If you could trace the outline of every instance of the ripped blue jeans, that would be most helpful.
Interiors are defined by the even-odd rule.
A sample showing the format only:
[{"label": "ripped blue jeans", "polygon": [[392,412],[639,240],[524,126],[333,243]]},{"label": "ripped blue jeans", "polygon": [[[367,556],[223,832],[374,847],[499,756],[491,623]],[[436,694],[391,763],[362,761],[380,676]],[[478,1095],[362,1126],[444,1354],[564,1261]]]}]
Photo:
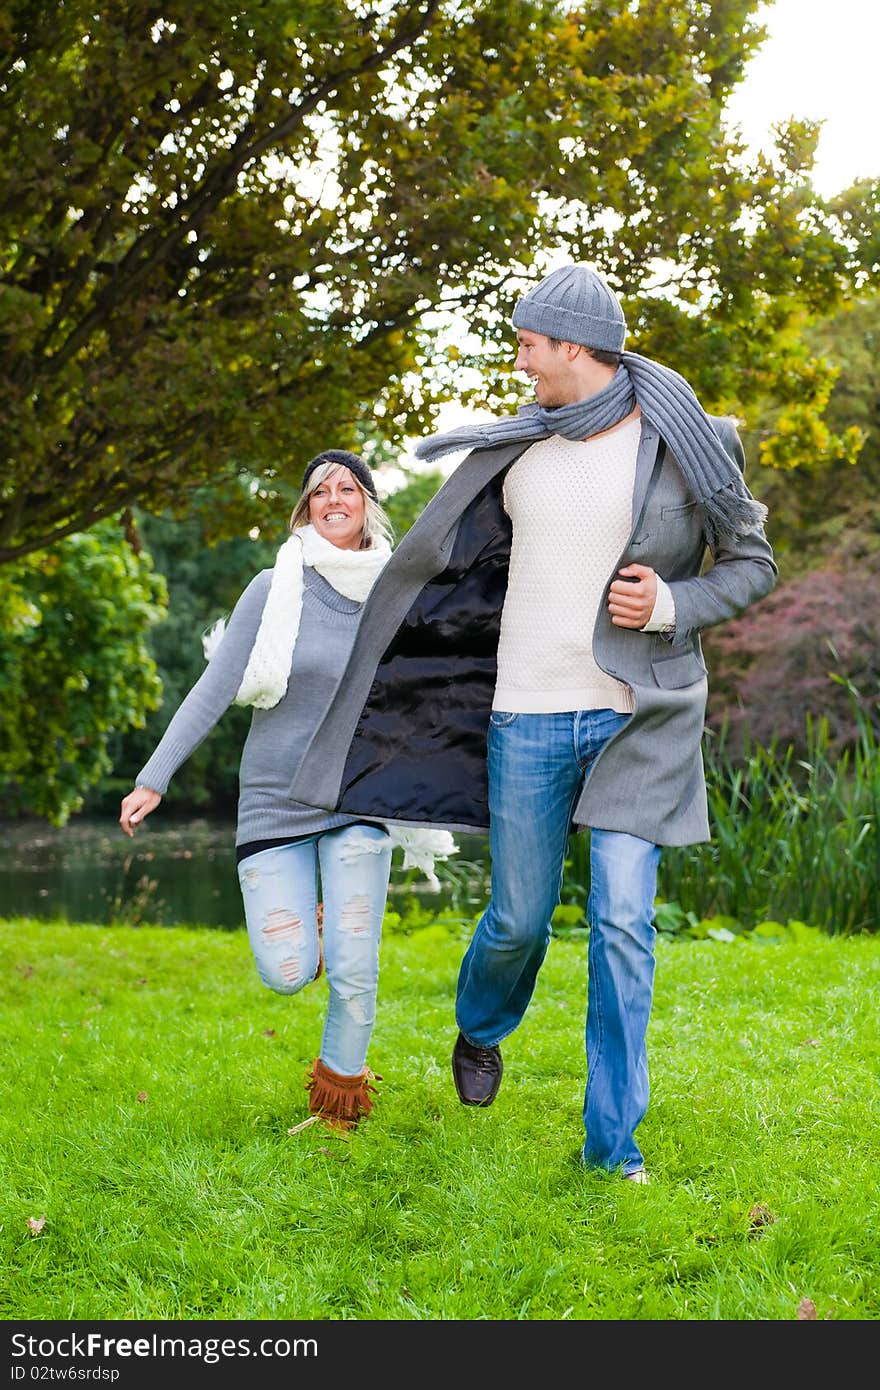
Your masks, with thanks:
[{"label": "ripped blue jeans", "polygon": [[238,868],[249,939],[260,979],[269,988],[281,994],[295,994],[315,979],[320,960],[317,915],[319,884],[323,906],[323,952],[329,996],[320,1050],[321,1061],[339,1075],[352,1076],[362,1073],[376,1016],[381,930],[390,872],[392,848],[388,834],[379,827],[358,824],[327,831],[294,843],[266,849],[242,860]]}]

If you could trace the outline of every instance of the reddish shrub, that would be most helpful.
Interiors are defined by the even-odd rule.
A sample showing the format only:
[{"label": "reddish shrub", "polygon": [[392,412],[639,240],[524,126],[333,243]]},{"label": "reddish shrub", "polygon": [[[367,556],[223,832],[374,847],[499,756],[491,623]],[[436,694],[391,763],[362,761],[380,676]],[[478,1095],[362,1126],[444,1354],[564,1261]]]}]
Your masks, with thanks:
[{"label": "reddish shrub", "polygon": [[[877,594],[880,577],[880,556],[860,555],[858,567],[843,552],[834,560],[795,579],[780,582],[774,592],[740,617],[705,633],[704,644],[710,675],[708,725],[717,731],[727,724],[727,749],[736,756],[748,740],[766,746],[775,741],[781,747],[791,744],[800,751],[805,750],[808,719],[828,719],[829,752],[838,752],[858,740],[856,704],[877,723],[880,712],[880,607]],[[855,704],[848,684],[859,693]]]}]

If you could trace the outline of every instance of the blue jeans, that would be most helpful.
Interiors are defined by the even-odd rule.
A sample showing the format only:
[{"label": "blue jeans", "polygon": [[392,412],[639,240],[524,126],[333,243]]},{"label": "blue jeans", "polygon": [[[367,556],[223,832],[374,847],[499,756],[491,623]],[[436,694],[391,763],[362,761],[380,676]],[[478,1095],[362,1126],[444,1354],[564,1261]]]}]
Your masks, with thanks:
[{"label": "blue jeans", "polygon": [[[530,1001],[551,937],[551,916],[560,899],[564,863],[574,807],[596,757],[612,735],[624,726],[629,716],[603,709],[549,714],[492,713],[488,737],[491,879],[491,898],[460,964],[455,1014],[459,1030],[475,1045],[495,1046],[519,1025]],[[633,1134],[647,1111],[649,1093],[646,1036],[653,995],[655,930],[653,920],[659,847],[633,835],[593,828],[590,832],[590,876],[586,1040],[587,1080],[583,1113],[586,1136],[582,1159],[587,1166],[628,1173],[643,1167],[643,1157]]]},{"label": "blue jeans", "polygon": [[381,931],[393,850],[388,834],[378,826],[354,825],[322,833],[295,843],[266,849],[242,860],[238,868],[249,939],[261,981],[280,994],[295,994],[314,980],[320,962],[317,914],[319,869],[323,904],[323,947],[329,997],[320,1050],[321,1061],[338,1075],[353,1076],[363,1072],[376,1014]]}]

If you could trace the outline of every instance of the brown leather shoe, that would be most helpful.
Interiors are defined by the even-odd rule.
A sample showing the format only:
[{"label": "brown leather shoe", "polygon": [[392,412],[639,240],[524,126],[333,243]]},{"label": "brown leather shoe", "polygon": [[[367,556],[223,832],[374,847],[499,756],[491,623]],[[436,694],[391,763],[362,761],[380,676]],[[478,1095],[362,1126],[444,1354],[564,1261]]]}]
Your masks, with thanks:
[{"label": "brown leather shoe", "polygon": [[504,1066],[498,1045],[487,1047],[473,1044],[459,1032],[452,1055],[452,1071],[457,1094],[462,1104],[473,1106],[487,1107],[492,1104],[500,1086]]}]

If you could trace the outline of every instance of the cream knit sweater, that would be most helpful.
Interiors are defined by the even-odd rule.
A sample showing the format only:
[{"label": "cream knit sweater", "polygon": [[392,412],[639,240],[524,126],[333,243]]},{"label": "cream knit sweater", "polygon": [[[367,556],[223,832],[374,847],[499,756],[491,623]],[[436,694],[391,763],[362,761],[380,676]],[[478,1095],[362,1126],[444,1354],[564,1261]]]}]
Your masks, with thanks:
[{"label": "cream knit sweater", "polygon": [[510,712],[546,713],[597,708],[628,712],[633,708],[630,688],[602,671],[593,658],[592,636],[599,605],[629,538],[632,524],[632,501],[641,424],[639,417],[599,437],[584,441],[571,441],[557,435],[533,444],[510,469],[504,484],[504,501],[513,529],[508,589],[502,615],[494,709]]}]

